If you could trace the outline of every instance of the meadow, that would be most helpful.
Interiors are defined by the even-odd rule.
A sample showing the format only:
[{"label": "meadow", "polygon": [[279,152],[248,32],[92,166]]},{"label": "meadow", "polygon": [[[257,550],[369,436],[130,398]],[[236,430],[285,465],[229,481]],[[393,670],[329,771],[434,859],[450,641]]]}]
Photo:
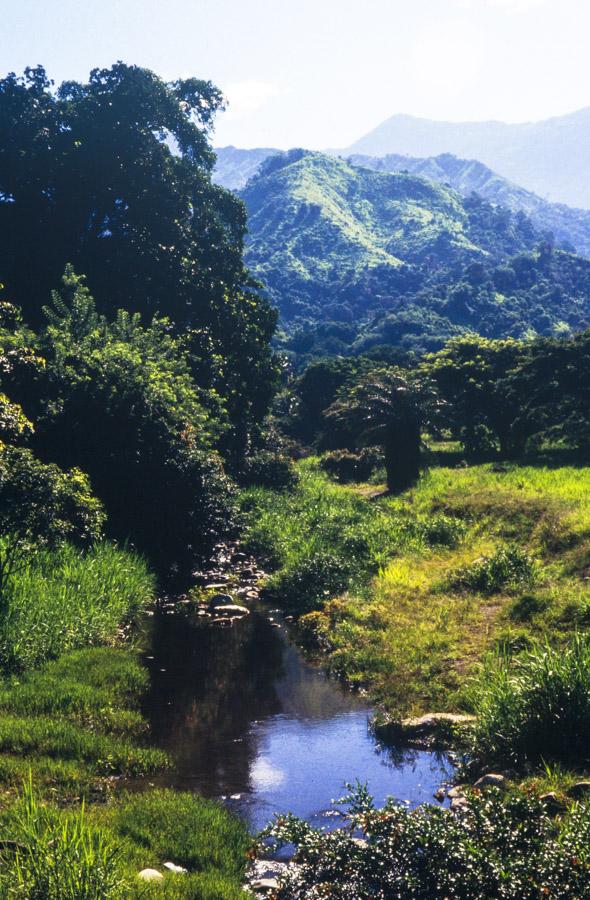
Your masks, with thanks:
[{"label": "meadow", "polygon": [[300,464],[300,481],[294,493],[275,494],[262,488],[248,490],[241,501],[247,519],[246,544],[266,556],[271,572],[266,586],[270,596],[301,616],[300,623],[305,635],[325,652],[328,668],[352,683],[369,689],[373,697],[390,711],[400,715],[436,710],[469,710],[472,706],[471,683],[486,656],[497,652],[515,654],[541,639],[558,646],[590,622],[590,469],[540,459],[529,465],[447,465],[443,462],[424,473],[416,487],[397,498],[388,496],[378,485],[340,485],[328,480],[313,458]]}]

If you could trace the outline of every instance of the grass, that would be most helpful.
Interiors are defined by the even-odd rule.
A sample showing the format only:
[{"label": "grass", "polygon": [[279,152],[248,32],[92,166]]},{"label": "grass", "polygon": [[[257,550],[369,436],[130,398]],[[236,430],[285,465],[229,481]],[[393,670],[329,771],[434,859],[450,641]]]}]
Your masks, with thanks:
[{"label": "grass", "polygon": [[[118,803],[88,808],[66,809],[41,801],[28,778],[18,800],[0,814],[0,898],[15,896],[28,900],[112,900],[126,898],[194,898],[200,900],[238,900],[246,897],[241,888],[250,840],[245,827],[216,804],[193,795],[164,791],[122,797]],[[154,868],[164,874],[164,880],[157,884],[142,883],[137,876],[143,868]],[[162,865],[170,860],[188,869],[186,874],[171,874]]]},{"label": "grass", "polygon": [[485,667],[473,691],[473,706],[478,712],[473,739],[478,757],[488,762],[507,760],[520,767],[528,763],[552,762],[582,765],[590,763],[588,739],[590,735],[590,641],[577,635],[568,645],[555,648],[548,645],[539,645],[513,659],[499,655]]},{"label": "grass", "polygon": [[[501,472],[489,464],[453,468],[440,465],[426,473],[414,489],[395,499],[366,484],[354,487],[332,483],[320,472],[314,459],[300,465],[300,484],[291,494],[279,495],[261,489],[244,493],[242,504],[248,523],[246,535],[250,547],[264,554],[274,568],[267,583],[274,601],[304,614],[300,622],[326,652],[329,668],[354,683],[369,687],[374,698],[397,714],[469,707],[469,695],[465,688],[487,654],[499,650],[513,655],[541,639],[559,646],[590,623],[590,468],[544,465],[512,466]],[[319,566],[309,567],[312,559],[342,563],[336,578],[324,580]]]},{"label": "grass", "polygon": [[122,550],[108,543],[102,543],[85,553],[67,544],[56,551],[41,552],[32,556],[26,568],[13,576],[9,586],[9,615],[0,625],[0,660],[5,671],[17,671],[37,666],[44,661],[72,649],[89,645],[114,642],[121,626],[134,620],[142,608],[153,599],[155,592],[154,579],[143,559],[129,550]]},{"label": "grass", "polygon": [[55,796],[63,801],[81,796],[91,797],[107,792],[110,776],[138,776],[160,770],[169,763],[164,753],[146,745],[145,734],[147,726],[138,708],[147,686],[147,672],[140,663],[136,652],[128,648],[97,647],[74,651],[46,664],[38,670],[20,677],[13,676],[5,681],[0,690],[0,781],[8,795],[12,794],[30,767],[44,795]]}]

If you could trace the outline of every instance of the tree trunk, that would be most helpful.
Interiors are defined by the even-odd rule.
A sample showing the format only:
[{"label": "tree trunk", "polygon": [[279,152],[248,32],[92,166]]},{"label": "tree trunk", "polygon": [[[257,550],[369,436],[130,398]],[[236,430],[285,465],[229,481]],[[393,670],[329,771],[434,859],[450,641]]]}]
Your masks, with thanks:
[{"label": "tree trunk", "polygon": [[387,481],[388,490],[392,493],[399,493],[414,485],[420,475],[420,459],[421,437],[419,425],[415,421],[409,420],[388,429],[384,446]]}]

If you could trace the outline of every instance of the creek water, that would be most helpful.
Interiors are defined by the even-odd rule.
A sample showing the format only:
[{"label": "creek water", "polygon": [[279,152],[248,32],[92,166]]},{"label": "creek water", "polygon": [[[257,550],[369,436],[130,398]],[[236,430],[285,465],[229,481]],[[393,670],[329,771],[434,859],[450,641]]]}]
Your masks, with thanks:
[{"label": "creek water", "polygon": [[151,690],[145,707],[155,742],[169,752],[175,764],[168,773],[150,781],[223,799],[232,810],[244,817],[255,831],[265,826],[276,812],[292,812],[315,824],[330,827],[338,825],[338,814],[330,802],[346,793],[345,782],[364,781],[379,804],[390,795],[412,807],[432,800],[437,788],[452,776],[452,767],[446,755],[380,746],[368,728],[371,710],[361,698],[340,685],[305,659],[279,617],[260,607],[228,629],[215,628],[211,622],[170,610],[157,612],[151,621],[151,649],[146,659],[151,671]]}]

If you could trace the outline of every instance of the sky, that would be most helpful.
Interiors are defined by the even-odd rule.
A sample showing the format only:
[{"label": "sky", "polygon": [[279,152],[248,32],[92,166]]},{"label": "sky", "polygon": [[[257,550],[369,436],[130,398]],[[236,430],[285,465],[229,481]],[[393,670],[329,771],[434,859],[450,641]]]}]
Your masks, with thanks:
[{"label": "sky", "polygon": [[20,72],[28,65],[42,64],[56,84],[65,79],[86,79],[91,68],[108,66],[118,59],[150,68],[168,80],[192,75],[213,80],[227,94],[228,108],[218,119],[213,141],[217,145],[325,148],[344,148],[396,112],[454,121],[497,119],[510,122],[535,121],[590,106],[590,79],[588,75],[588,36],[590,32],[590,0],[97,0],[0,0],[0,74]]}]

